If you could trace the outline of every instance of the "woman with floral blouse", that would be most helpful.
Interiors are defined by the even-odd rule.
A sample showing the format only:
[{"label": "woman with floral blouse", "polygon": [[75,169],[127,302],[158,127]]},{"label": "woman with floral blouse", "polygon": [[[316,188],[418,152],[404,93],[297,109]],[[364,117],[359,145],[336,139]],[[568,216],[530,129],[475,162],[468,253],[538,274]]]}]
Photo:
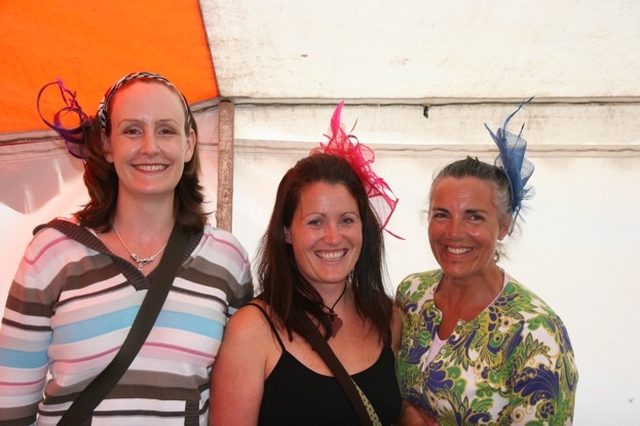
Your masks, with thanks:
[{"label": "woman with floral blouse", "polygon": [[405,404],[400,424],[455,425],[571,425],[574,411],[574,400],[578,376],[571,344],[564,323],[546,303],[497,265],[502,248],[499,242],[512,231],[523,200],[530,189],[524,187],[534,167],[524,156],[526,142],[500,128],[496,135],[492,134],[502,151],[495,166],[470,157],[449,164],[435,178],[430,191],[428,231],[431,248],[441,269],[408,275],[397,287],[397,299],[403,310],[403,335],[397,363],[397,376]]}]

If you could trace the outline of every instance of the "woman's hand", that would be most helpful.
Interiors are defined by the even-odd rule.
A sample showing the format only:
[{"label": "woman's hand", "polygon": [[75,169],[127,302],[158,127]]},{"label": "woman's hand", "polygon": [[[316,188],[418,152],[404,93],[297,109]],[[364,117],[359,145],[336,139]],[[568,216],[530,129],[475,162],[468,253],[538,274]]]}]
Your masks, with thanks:
[{"label": "woman's hand", "polygon": [[426,411],[404,400],[402,401],[402,411],[399,419],[396,425],[401,426],[439,426],[435,418]]}]

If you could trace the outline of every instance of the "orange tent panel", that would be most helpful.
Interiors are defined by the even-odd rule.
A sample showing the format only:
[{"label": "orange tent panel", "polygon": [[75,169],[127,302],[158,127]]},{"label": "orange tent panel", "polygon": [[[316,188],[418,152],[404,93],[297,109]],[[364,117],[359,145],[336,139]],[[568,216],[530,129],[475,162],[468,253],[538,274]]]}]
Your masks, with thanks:
[{"label": "orange tent panel", "polygon": [[[217,97],[218,89],[206,34],[198,0],[167,0],[139,1],[129,0],[58,2],[35,0],[4,0],[0,6],[0,53],[0,133],[7,133],[47,129],[38,116],[36,108],[36,97],[41,87],[61,77],[68,89],[76,92],[78,101],[88,115],[93,115],[106,89],[121,76],[133,71],[149,71],[164,75],[181,89],[190,103]],[[51,112],[63,106],[62,99],[52,90],[43,100],[42,109],[51,119]]]}]

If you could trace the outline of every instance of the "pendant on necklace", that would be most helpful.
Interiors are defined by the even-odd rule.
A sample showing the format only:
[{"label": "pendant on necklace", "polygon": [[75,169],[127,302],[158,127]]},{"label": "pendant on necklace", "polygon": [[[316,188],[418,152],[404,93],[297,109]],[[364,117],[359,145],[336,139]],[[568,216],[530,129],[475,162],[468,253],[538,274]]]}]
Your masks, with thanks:
[{"label": "pendant on necklace", "polygon": [[337,333],[343,325],[343,320],[332,310],[329,312],[325,314],[330,318],[332,325],[332,331],[331,333],[332,337],[335,337]]},{"label": "pendant on necklace", "polygon": [[134,253],[130,253],[131,258],[136,262],[138,263],[138,270],[142,270],[143,266],[147,264],[152,262],[155,258],[157,256],[151,256],[144,258],[139,257],[138,255]]},{"label": "pendant on necklace", "polygon": [[332,325],[332,329],[331,333],[332,337],[335,337],[338,331],[343,325],[343,320],[338,317],[334,310],[335,307],[345,294],[347,286],[346,281],[342,292],[338,298],[331,307],[321,304],[322,307],[327,310],[325,313],[331,321]]}]

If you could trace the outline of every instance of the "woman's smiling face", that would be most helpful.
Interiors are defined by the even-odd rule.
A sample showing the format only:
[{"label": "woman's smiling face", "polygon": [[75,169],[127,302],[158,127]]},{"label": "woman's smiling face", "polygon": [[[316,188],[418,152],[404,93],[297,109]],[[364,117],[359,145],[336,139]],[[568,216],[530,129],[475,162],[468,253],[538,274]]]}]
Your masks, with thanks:
[{"label": "woman's smiling face", "polygon": [[497,241],[508,233],[508,224],[499,224],[499,212],[494,202],[494,186],[490,182],[471,177],[458,178],[446,177],[436,182],[432,188],[430,201],[428,235],[433,254],[446,275],[456,280],[471,280],[488,276],[495,266],[494,258]]},{"label": "woman's smiling face", "polygon": [[356,199],[350,193],[344,184],[330,184],[323,182],[316,182],[303,189],[290,227],[285,229],[286,242],[292,245],[296,263],[301,274],[309,283],[315,286],[330,284],[343,284],[359,258],[362,246],[362,224]]},{"label": "woman's smiling face", "polygon": [[172,194],[183,173],[185,163],[192,158],[195,147],[195,135],[193,131],[185,135],[185,108],[182,98],[175,90],[160,82],[139,80],[131,82],[119,89],[113,98],[110,105],[112,129],[109,137],[104,136],[105,158],[114,165],[118,176],[120,194],[140,194],[149,195]]}]

